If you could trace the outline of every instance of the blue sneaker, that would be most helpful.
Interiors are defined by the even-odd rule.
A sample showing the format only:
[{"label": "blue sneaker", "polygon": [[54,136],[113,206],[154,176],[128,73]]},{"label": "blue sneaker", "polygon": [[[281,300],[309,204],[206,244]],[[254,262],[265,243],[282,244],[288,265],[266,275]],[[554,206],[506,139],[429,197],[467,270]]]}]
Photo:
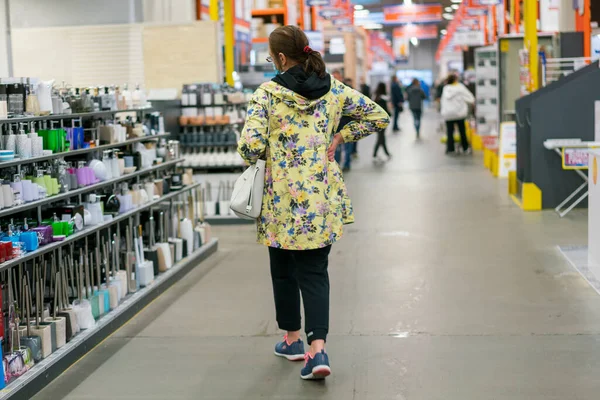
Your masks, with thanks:
[{"label": "blue sneaker", "polygon": [[299,361],[304,359],[304,345],[301,339],[297,341],[289,344],[287,335],[285,335],[283,341],[276,344],[275,349],[275,355],[286,358],[291,361]]},{"label": "blue sneaker", "polygon": [[323,349],[320,353],[315,354],[312,358],[308,352],[305,357],[306,363],[304,367],[301,372],[301,378],[305,380],[320,380],[324,379],[331,374],[331,369],[329,365],[328,356]]}]

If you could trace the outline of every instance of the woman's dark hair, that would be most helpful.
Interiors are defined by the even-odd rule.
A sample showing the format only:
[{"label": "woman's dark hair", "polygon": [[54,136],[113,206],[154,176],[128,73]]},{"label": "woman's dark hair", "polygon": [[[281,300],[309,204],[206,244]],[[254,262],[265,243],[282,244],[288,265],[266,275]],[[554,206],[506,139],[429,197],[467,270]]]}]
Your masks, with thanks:
[{"label": "woman's dark hair", "polygon": [[455,74],[450,74],[447,79],[447,84],[453,84],[457,82],[458,80],[458,76]]},{"label": "woman's dark hair", "polygon": [[321,55],[319,52],[310,49],[308,39],[304,32],[296,26],[287,25],[276,29],[269,35],[269,46],[272,53],[275,57],[280,53],[284,54],[289,59],[302,65],[305,72],[309,75],[315,72],[320,78],[326,75],[326,67]]},{"label": "woman's dark hair", "polygon": [[387,89],[385,83],[381,82],[377,85],[375,92],[375,98],[378,99],[387,94]]}]

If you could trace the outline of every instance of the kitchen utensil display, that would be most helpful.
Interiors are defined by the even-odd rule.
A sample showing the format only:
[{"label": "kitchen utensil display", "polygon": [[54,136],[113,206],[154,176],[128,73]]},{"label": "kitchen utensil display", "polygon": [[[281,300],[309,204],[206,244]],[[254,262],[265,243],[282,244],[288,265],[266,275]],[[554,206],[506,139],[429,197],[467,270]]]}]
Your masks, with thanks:
[{"label": "kitchen utensil display", "polygon": [[90,264],[90,257],[86,247],[85,255],[81,259],[82,264],[84,264],[85,288],[86,294],[91,306],[92,314],[95,321],[100,317],[100,299],[98,294],[93,292],[93,287],[91,279]]},{"label": "kitchen utensil display", "polygon": [[57,315],[65,318],[66,324],[66,342],[70,341],[80,330],[77,321],[76,315],[74,310],[70,307],[68,298],[67,283],[67,275],[66,271],[68,263],[65,259],[63,266],[60,270],[61,278],[59,310]]},{"label": "kitchen utensil display", "polygon": [[[33,279],[38,281],[40,285],[36,288],[35,305],[35,317],[36,329],[41,329],[42,332],[49,327],[50,335],[50,352],[46,351],[46,345],[48,342],[46,338],[40,334],[42,340],[42,344],[44,348],[43,354],[45,358],[56,351],[58,343],[57,339],[58,337],[58,333],[54,324],[45,321],[45,319],[50,317],[50,311],[46,312],[44,305],[44,298],[46,278],[46,274],[45,271],[43,279],[39,270],[38,271],[38,279]],[[52,257],[52,267],[48,290],[48,296],[52,297],[52,284],[54,272],[55,270],[54,257]]]},{"label": "kitchen utensil display", "polygon": [[[189,214],[183,218],[181,222],[181,237],[186,243],[187,253],[190,254],[193,252],[194,246],[194,242],[193,235],[194,237],[193,223],[190,219],[190,212]],[[190,203],[189,205],[191,205],[191,201]]]},{"label": "kitchen utensil display", "polygon": [[82,297],[83,295],[84,277],[84,273],[83,262],[78,262],[80,263],[76,263],[75,270],[77,273],[77,287],[78,299],[73,302],[73,308],[76,313],[77,317],[78,324],[81,330],[91,329],[95,324],[94,317],[92,313],[92,308],[90,302]]},{"label": "kitchen utensil display", "polygon": [[204,215],[208,217],[212,217],[216,215],[216,202],[212,200],[212,187],[210,182],[206,182],[206,191],[205,193],[206,195],[204,203],[204,210],[205,214]]},{"label": "kitchen utensil display", "polygon": [[42,323],[41,309],[43,305],[43,286],[41,273],[38,268],[35,268],[34,277],[36,287],[35,289],[36,297],[35,318],[34,316],[35,323],[34,327],[30,327],[31,334],[39,337],[41,341],[41,355],[40,359],[48,357],[52,352],[52,327],[46,323]]},{"label": "kitchen utensil display", "polygon": [[[175,255],[174,257],[176,262],[180,261],[184,257],[186,257],[188,252],[187,247],[187,243],[182,239],[181,234],[181,211],[180,207],[177,207],[177,211],[176,218],[173,219],[176,223],[176,230],[175,228],[176,237],[169,237],[168,242],[174,246],[175,250]],[[170,214],[173,215],[172,211]]]},{"label": "kitchen utensil display", "polygon": [[164,214],[161,210],[159,222],[160,241],[161,242],[157,243],[159,263],[159,272],[164,272],[169,269],[172,265],[172,257],[170,248],[169,244],[166,239],[165,226],[165,221]]},{"label": "kitchen utensil display", "polygon": [[103,250],[105,273],[105,282],[104,286],[109,292],[109,296],[110,302],[109,306],[112,311],[119,305],[120,298],[119,294],[120,284],[114,280],[112,282],[110,279],[110,269],[111,271],[108,244],[105,242],[102,243]]},{"label": "kitchen utensil display", "polygon": [[110,310],[110,293],[108,289],[102,287],[101,282],[101,267],[100,246],[99,242],[95,250],[96,261],[95,265],[96,279],[96,283],[95,290],[99,293],[101,307],[100,314],[102,315],[106,313]]},{"label": "kitchen utensil display", "polygon": [[58,299],[60,292],[60,286],[61,282],[60,273],[56,272],[54,284],[54,299],[52,311],[52,316],[45,319],[44,321],[50,323],[54,326],[56,333],[56,345],[57,349],[60,348],[66,344],[66,319],[58,315]]},{"label": "kitchen utensil display", "polygon": [[34,361],[42,359],[42,341],[40,337],[32,333],[30,325],[30,317],[32,305],[31,298],[31,294],[27,280],[23,282],[23,289],[22,289],[25,294],[26,299],[26,312],[25,316],[26,332],[26,336],[20,338],[20,345],[28,348],[32,357]]},{"label": "kitchen utensil display", "polygon": [[132,233],[129,225],[127,225],[126,230],[126,267],[128,287],[128,293],[135,293],[138,289],[136,278],[136,261],[135,254],[132,247]]},{"label": "kitchen utensil display", "polygon": [[203,188],[198,190],[198,196],[200,200],[198,204],[198,222],[196,226],[196,229],[199,234],[201,239],[201,243],[204,245],[210,241],[211,235],[211,227],[205,220],[205,212],[204,208],[205,204],[205,189]]},{"label": "kitchen utensil display", "polygon": [[228,181],[224,182],[220,182],[219,187],[219,197],[218,202],[219,200],[218,206],[219,204],[218,210],[220,216],[226,216],[230,214],[230,200],[231,196],[230,183],[231,182]]},{"label": "kitchen utensil display", "polygon": [[137,271],[137,277],[139,285],[143,287],[147,286],[154,281],[154,267],[151,260],[145,260],[143,248],[142,230],[142,226],[140,224],[138,227],[138,234],[136,240],[134,244],[136,249]]},{"label": "kitchen utensil display", "polygon": [[201,245],[202,240],[199,232],[195,229],[196,213],[196,203],[194,200],[193,191],[188,191],[188,204],[187,202],[188,209],[188,219],[190,220],[191,232],[192,240],[190,253],[198,249]]},{"label": "kitchen utensil display", "polygon": [[120,294],[121,298],[125,297],[128,292],[128,276],[126,272],[120,269],[120,239],[119,235],[115,234],[113,235],[114,241],[115,267],[115,271],[114,275],[116,279],[120,284],[121,289]]},{"label": "kitchen utensil display", "polygon": [[159,274],[159,258],[158,249],[155,243],[155,225],[152,210],[149,217],[149,237],[148,248],[144,250],[144,257],[153,263],[154,273],[155,276]]}]

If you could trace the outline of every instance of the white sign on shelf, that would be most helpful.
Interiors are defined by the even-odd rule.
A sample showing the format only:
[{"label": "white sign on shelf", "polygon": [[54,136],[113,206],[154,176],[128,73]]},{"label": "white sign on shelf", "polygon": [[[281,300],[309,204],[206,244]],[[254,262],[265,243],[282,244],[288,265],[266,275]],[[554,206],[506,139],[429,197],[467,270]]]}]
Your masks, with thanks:
[{"label": "white sign on shelf", "polygon": [[516,133],[517,133],[516,122],[503,122],[500,126],[499,164],[499,177],[508,177],[508,172],[516,170],[516,152],[517,148]]},{"label": "white sign on shelf", "polygon": [[484,31],[481,30],[475,31],[468,30],[470,31],[456,31],[454,35],[455,44],[458,46],[479,46],[485,44],[485,38]]}]

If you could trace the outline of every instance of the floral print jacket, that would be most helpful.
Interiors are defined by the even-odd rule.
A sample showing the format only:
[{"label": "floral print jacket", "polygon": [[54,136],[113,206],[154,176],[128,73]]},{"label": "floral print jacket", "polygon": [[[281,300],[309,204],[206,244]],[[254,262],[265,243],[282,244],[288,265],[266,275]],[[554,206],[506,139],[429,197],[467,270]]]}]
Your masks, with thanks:
[{"label": "floral print jacket", "polygon": [[354,142],[380,130],[385,129],[389,122],[388,114],[371,100],[331,77],[331,90],[319,99],[310,100],[274,82],[263,83],[255,92],[250,102],[246,119],[237,150],[248,163],[255,163],[258,158],[266,159],[266,173],[261,215],[258,220],[258,241],[266,246],[292,250],[306,250],[322,248],[332,244],[342,237],[343,225],[354,221],[353,211],[339,166],[335,161],[329,162],[327,152],[342,115],[350,116],[354,121],[346,125],[340,132],[345,142]]}]

